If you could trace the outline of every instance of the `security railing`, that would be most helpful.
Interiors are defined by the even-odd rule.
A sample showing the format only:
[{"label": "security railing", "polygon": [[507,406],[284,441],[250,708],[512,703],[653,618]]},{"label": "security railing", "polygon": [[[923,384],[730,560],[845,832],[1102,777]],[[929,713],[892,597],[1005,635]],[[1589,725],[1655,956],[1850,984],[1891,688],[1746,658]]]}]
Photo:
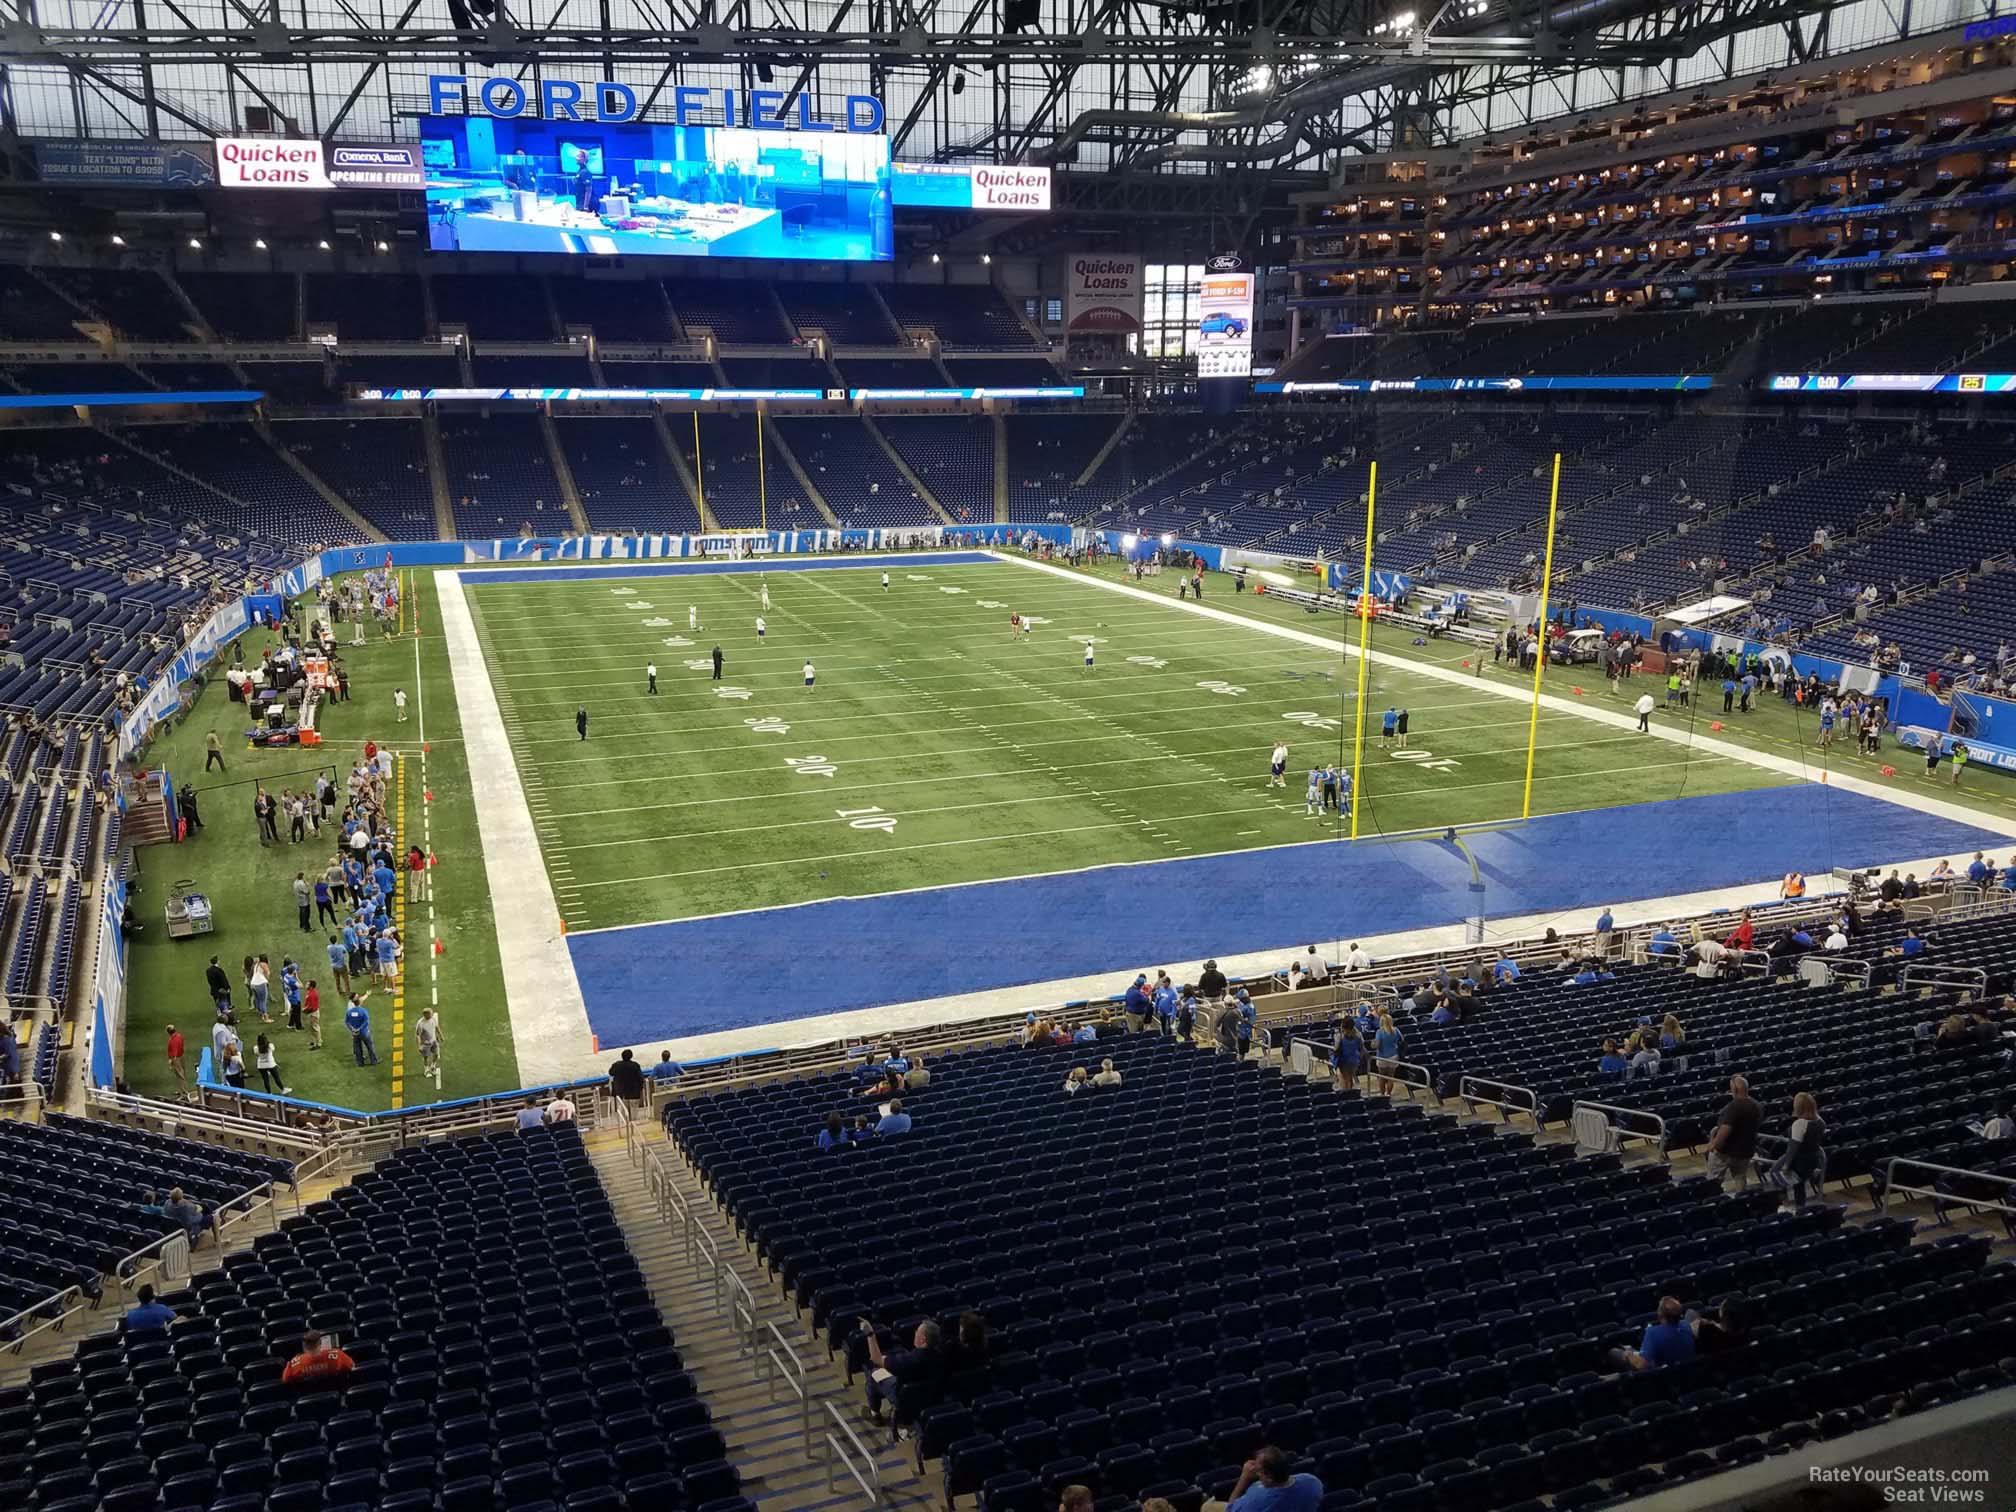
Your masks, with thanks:
[{"label": "security railing", "polygon": [[[838,1469],[843,1468],[866,1496],[871,1506],[881,1506],[882,1491],[878,1461],[831,1402],[823,1404],[829,1421],[823,1436],[825,1446],[826,1490],[830,1496],[835,1490]],[[835,1428],[842,1437],[835,1437]]]},{"label": "security railing", "polygon": [[[1877,1206],[1886,1208],[1891,1197],[1898,1195],[1923,1198],[1999,1212],[2008,1217],[2016,1217],[2016,1178],[1947,1166],[1903,1156],[1893,1156],[1884,1162],[1885,1179],[1876,1197]],[[1906,1168],[1938,1177],[1959,1177],[1969,1182],[2000,1188],[2000,1199],[1940,1189],[1936,1181],[1930,1186],[1901,1183],[1898,1177],[1899,1168]]]},{"label": "security railing", "polygon": [[1540,1125],[1540,1100],[1535,1090],[1488,1078],[1466,1075],[1458,1078],[1457,1096],[1469,1104],[1496,1107],[1508,1123],[1513,1113],[1523,1113],[1532,1119],[1536,1128]]},{"label": "security railing", "polygon": [[1572,1108],[1572,1126],[1575,1132],[1578,1154],[1618,1153],[1626,1141],[1645,1141],[1664,1151],[1667,1124],[1663,1118],[1648,1111],[1592,1102],[1577,1101]]}]

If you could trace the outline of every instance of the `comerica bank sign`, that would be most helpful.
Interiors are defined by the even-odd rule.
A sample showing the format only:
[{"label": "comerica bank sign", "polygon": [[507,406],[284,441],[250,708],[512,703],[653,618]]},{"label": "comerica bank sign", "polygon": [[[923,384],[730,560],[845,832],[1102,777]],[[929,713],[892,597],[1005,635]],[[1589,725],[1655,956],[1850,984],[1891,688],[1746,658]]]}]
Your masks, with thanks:
[{"label": "comerica bank sign", "polygon": [[[543,79],[530,83],[506,76],[429,75],[427,113],[432,116],[484,114],[501,119],[531,118],[565,122],[623,123],[639,120],[641,106],[635,89],[621,82]],[[794,97],[781,90],[747,90],[681,86],[671,89],[672,126],[704,125],[813,132],[879,133],[885,125],[885,105],[872,95],[844,95],[838,121],[814,116],[811,95],[801,92]]]}]

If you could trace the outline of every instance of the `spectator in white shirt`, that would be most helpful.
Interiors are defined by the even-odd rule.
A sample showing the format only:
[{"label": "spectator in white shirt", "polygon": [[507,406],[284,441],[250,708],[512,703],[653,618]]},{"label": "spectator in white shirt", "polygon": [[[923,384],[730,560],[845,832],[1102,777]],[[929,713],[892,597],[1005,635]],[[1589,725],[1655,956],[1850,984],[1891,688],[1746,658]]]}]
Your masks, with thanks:
[{"label": "spectator in white shirt", "polygon": [[1353,942],[1344,963],[1344,969],[1347,974],[1370,970],[1374,961],[1358,942]]},{"label": "spectator in white shirt", "polygon": [[1826,952],[1837,952],[1844,951],[1848,945],[1848,938],[1837,923],[1823,942],[1822,950]]},{"label": "spectator in white shirt", "polygon": [[1326,982],[1329,972],[1328,964],[1317,951],[1313,944],[1308,947],[1303,963],[1305,977],[1307,981],[1317,983]]}]

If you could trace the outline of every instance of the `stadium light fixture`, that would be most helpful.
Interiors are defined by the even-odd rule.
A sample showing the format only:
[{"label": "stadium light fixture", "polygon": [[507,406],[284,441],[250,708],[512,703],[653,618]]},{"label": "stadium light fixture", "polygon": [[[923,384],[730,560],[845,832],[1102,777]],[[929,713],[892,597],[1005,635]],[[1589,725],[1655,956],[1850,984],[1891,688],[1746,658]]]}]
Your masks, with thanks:
[{"label": "stadium light fixture", "polygon": [[940,253],[933,251],[930,255],[930,260],[932,264],[936,265],[941,263],[942,259]]},{"label": "stadium light fixture", "polygon": [[318,249],[325,251],[330,250],[330,244],[326,239],[318,240]]},{"label": "stadium light fixture", "polygon": [[60,243],[63,239],[60,231],[52,229],[49,233],[49,238],[52,242],[56,242]]},{"label": "stadium light fixture", "polygon": [[267,250],[267,244],[263,238],[255,238],[254,247],[257,250]]},{"label": "stadium light fixture", "polygon": [[381,253],[389,252],[389,246],[387,242],[383,240],[379,240],[376,244],[376,250]]},{"label": "stadium light fixture", "polygon": [[123,236],[115,233],[110,238],[111,245],[118,247],[124,247],[126,244]]},{"label": "stadium light fixture", "polygon": [[991,253],[982,253],[980,259],[982,265],[991,265]]},{"label": "stadium light fixture", "polygon": [[190,237],[187,244],[190,249],[195,250],[201,250],[202,246],[201,239],[194,237]]},{"label": "stadium light fixture", "polygon": [[1160,539],[1161,543],[1165,548],[1173,545],[1174,538],[1173,534],[1165,532],[1161,535]]},{"label": "stadium light fixture", "polygon": [[1122,546],[1124,551],[1132,551],[1138,544],[1138,537],[1130,532],[1122,536]]}]

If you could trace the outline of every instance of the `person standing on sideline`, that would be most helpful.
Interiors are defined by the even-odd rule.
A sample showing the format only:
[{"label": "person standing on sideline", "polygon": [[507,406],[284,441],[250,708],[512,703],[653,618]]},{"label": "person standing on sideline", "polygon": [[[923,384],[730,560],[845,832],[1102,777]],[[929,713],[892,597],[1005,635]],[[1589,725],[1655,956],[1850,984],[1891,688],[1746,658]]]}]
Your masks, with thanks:
[{"label": "person standing on sideline", "polygon": [[756,632],[760,641],[766,637],[767,627],[765,620],[760,614],[755,620]]},{"label": "person standing on sideline", "polygon": [[206,749],[206,762],[204,770],[208,772],[213,764],[220,770],[228,770],[222,754],[221,741],[215,730],[208,732],[205,739]]},{"label": "person standing on sideline", "polygon": [[589,714],[584,705],[577,709],[576,724],[579,739],[585,742],[588,737]]},{"label": "person standing on sideline", "polygon": [[435,1009],[430,1006],[424,1010],[416,1021],[414,1031],[423,1075],[431,1076],[437,1092],[441,1085],[440,1072],[442,1040],[441,1023]]},{"label": "person standing on sideline", "polygon": [[1089,673],[1094,670],[1095,657],[1094,644],[1088,640],[1084,646],[1083,664],[1085,672]]},{"label": "person standing on sideline", "polygon": [[1409,723],[1409,712],[1406,707],[1402,706],[1397,709],[1396,716],[1395,729],[1397,749],[1408,749]]},{"label": "person standing on sideline", "polygon": [[647,682],[647,694],[652,695],[658,694],[657,679],[657,670],[655,662],[647,662],[646,670]]},{"label": "person standing on sideline", "polygon": [[1964,742],[1957,742],[1953,744],[1950,754],[1951,763],[1950,784],[1957,787],[1971,754]]},{"label": "person standing on sideline", "polygon": [[722,678],[724,659],[722,649],[717,645],[713,647],[711,655],[712,663],[712,680],[719,682]]},{"label": "person standing on sideline", "polygon": [[255,1066],[261,1078],[262,1090],[270,1093],[277,1092],[282,1095],[291,1094],[291,1088],[285,1085],[283,1076],[277,1062],[277,1053],[268,1036],[262,1033],[255,1040]]},{"label": "person standing on sideline", "polygon": [[378,1061],[372,1040],[370,1016],[361,998],[353,993],[344,1014],[345,1025],[352,1034],[353,1057],[357,1066],[376,1065]]},{"label": "person standing on sideline", "polygon": [[814,665],[808,658],[803,665],[804,684],[808,691],[814,688],[816,674]]},{"label": "person standing on sideline", "polygon": [[696,631],[700,628],[699,624],[697,606],[689,604],[689,632]]},{"label": "person standing on sideline", "polygon": [[1284,742],[1277,742],[1270,752],[1268,787],[1285,787],[1285,769],[1289,756],[1288,745]]},{"label": "person standing on sideline", "polygon": [[889,591],[890,585],[890,578],[888,572],[884,571],[881,575],[881,588],[885,593]]},{"label": "person standing on sideline", "polygon": [[292,890],[297,908],[298,924],[301,932],[312,932],[311,911],[312,892],[303,872],[298,872],[292,884]]},{"label": "person standing on sideline", "polygon": [[1722,684],[1723,702],[1722,709],[1725,714],[1732,712],[1737,689],[1737,685],[1733,679],[1725,676]]},{"label": "person standing on sideline", "polygon": [[1390,742],[1396,733],[1398,714],[1396,707],[1389,706],[1382,716],[1381,732],[1382,740]]},{"label": "person standing on sideline", "polygon": [[766,582],[760,585],[760,594],[761,608],[766,615],[770,611],[771,604]]},{"label": "person standing on sideline", "polygon": [[1305,813],[1311,817],[1317,817],[1323,806],[1324,780],[1324,771],[1320,768],[1311,768],[1308,773],[1305,800]]},{"label": "person standing on sideline", "polygon": [[231,1006],[231,989],[228,976],[221,966],[219,957],[213,954],[206,968],[206,983],[214,1005],[220,1014],[228,1011]]},{"label": "person standing on sideline", "polygon": [[1649,733],[1649,722],[1654,706],[1654,699],[1650,693],[1641,694],[1634,707],[1638,722],[1637,728],[1640,733]]},{"label": "person standing on sideline", "polygon": [[295,1032],[302,1029],[302,1013],[303,991],[299,968],[292,958],[283,958],[281,977],[281,991],[288,1008],[288,1027]]},{"label": "person standing on sideline", "polygon": [[327,954],[332,970],[336,991],[347,996],[351,988],[349,967],[350,953],[348,946],[336,935],[332,934],[328,939]]},{"label": "person standing on sideline", "polygon": [[168,1066],[177,1086],[177,1101],[188,1101],[189,1092],[185,1059],[186,1055],[185,1039],[174,1024],[170,1023],[166,1027],[166,1057]]},{"label": "person standing on sideline", "polygon": [[309,1050],[318,1051],[322,1048],[323,1040],[320,1018],[321,1007],[319,989],[314,979],[308,979],[302,1002],[302,1009],[306,1027],[310,1036]]},{"label": "person standing on sideline", "polygon": [[393,699],[397,713],[397,722],[407,722],[407,696],[403,688],[395,688]]}]

